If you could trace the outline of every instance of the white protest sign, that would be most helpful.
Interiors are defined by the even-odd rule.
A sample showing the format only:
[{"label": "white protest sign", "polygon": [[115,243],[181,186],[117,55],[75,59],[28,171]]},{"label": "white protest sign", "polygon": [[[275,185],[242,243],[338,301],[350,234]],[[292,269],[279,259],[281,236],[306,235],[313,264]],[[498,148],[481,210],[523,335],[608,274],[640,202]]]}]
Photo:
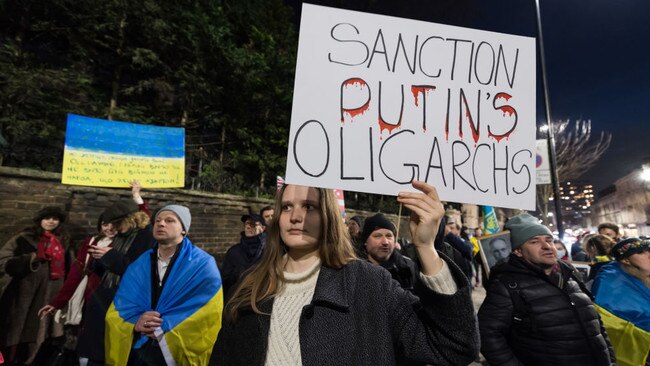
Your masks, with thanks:
[{"label": "white protest sign", "polygon": [[525,209],[535,208],[535,93],[536,89],[535,40],[531,38],[303,4],[288,151],[286,183],[394,195],[400,191],[413,190],[408,183],[413,179],[424,180],[437,187],[442,200]]},{"label": "white protest sign", "polygon": [[536,184],[551,184],[551,175],[549,158],[548,149],[548,142],[544,139],[536,140]]}]

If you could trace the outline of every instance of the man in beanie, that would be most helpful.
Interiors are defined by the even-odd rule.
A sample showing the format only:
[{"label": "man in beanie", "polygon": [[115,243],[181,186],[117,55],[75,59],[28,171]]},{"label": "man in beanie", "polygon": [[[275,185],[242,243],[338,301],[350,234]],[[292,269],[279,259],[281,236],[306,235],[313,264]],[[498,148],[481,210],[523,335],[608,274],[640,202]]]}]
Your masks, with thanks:
[{"label": "man in beanie", "polygon": [[241,217],[241,221],[244,225],[244,229],[241,233],[239,242],[228,249],[224,258],[222,269],[224,288],[224,294],[228,295],[231,289],[239,279],[242,273],[252,266],[261,256],[266,242],[265,221],[262,216],[255,214],[248,214]]},{"label": "man in beanie", "polygon": [[510,231],[511,253],[506,262],[498,264],[492,269],[485,299],[478,313],[482,347],[481,351],[489,363],[495,365],[615,365],[614,352],[590,294],[579,279],[574,268],[557,259],[551,231],[536,218],[528,214],[521,214],[511,218],[506,222],[505,229]]},{"label": "man in beanie", "polygon": [[[219,330],[223,303],[220,274],[213,257],[195,246],[187,237],[192,218],[188,208],[180,205],[168,205],[159,210],[155,215],[153,234],[156,241],[154,248],[146,252],[131,265],[123,277],[113,303],[107,314],[107,364],[155,365],[174,364],[183,365],[207,363]],[[124,334],[135,334],[135,337],[125,337]]]},{"label": "man in beanie", "polygon": [[400,252],[395,250],[396,246],[396,230],[395,225],[382,214],[379,213],[365,220],[361,237],[367,253],[367,259],[370,263],[381,266],[389,271],[394,279],[399,282],[402,288],[412,291],[416,280],[416,276],[418,272],[414,261],[407,257],[401,255]]}]

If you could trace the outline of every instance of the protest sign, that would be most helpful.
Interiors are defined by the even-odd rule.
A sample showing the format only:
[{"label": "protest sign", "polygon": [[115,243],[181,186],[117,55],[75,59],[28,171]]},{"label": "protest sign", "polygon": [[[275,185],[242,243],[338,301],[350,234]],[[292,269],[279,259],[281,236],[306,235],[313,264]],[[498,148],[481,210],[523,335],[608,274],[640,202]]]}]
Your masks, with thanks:
[{"label": "protest sign", "polygon": [[139,180],[143,187],[184,187],[184,128],[162,127],[98,119],[68,114],[62,176],[62,184],[108,187],[128,187],[131,180]]},{"label": "protest sign", "polygon": [[527,209],[533,209],[535,204],[535,39],[319,6],[303,4],[287,161],[286,182],[290,183],[390,195],[412,189],[408,183],[413,179],[424,180],[436,186],[442,200]]}]

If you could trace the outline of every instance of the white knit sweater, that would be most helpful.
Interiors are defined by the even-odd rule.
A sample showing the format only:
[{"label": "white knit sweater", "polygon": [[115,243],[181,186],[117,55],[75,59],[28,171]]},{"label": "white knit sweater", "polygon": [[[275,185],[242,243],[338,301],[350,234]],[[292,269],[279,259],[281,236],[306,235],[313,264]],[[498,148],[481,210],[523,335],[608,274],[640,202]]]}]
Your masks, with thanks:
[{"label": "white knit sweater", "polygon": [[283,290],[275,296],[272,310],[268,340],[268,347],[265,365],[270,366],[279,366],[302,365],[299,336],[299,322],[302,308],[311,302],[320,270],[321,261],[319,260],[304,272],[296,273],[283,272],[285,280]]},{"label": "white knit sweater", "polygon": [[[303,272],[297,273],[284,272],[285,281],[283,290],[275,297],[271,317],[268,339],[268,346],[265,365],[270,366],[281,366],[302,365],[299,334],[299,324],[302,308],[310,303],[312,299],[320,270],[320,260]],[[444,294],[453,294],[458,290],[447,263],[443,261],[443,267],[440,272],[433,276],[427,276],[421,273],[419,275],[421,279],[431,290]]]}]

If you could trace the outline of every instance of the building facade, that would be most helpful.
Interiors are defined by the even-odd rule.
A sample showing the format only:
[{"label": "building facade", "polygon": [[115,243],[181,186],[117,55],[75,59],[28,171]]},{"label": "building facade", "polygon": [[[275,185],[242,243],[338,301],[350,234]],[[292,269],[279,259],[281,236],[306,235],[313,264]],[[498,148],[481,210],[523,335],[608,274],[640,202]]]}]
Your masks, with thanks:
[{"label": "building facade", "polygon": [[650,236],[650,178],[648,174],[650,171],[650,164],[646,163],[642,169],[638,169],[618,180],[614,184],[603,191],[599,192],[599,196],[592,206],[592,212],[591,216],[592,226],[596,226],[601,223],[606,222],[612,222],[617,224],[624,231],[624,235],[629,236]]}]

